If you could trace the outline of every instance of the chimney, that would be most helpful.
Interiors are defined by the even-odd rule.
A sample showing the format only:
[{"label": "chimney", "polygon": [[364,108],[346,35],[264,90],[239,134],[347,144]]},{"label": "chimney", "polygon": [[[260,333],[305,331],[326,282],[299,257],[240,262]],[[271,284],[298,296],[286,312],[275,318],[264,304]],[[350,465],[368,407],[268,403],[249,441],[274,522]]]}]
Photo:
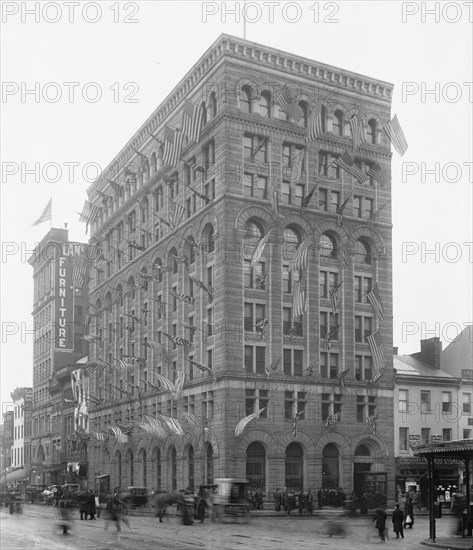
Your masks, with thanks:
[{"label": "chimney", "polygon": [[439,337],[434,337],[426,340],[421,340],[421,350],[420,354],[416,354],[418,359],[432,367],[436,369],[440,369],[440,365],[442,348],[442,344]]},{"label": "chimney", "polygon": [[398,348],[399,347],[395,346],[393,348],[393,355],[398,355]]}]

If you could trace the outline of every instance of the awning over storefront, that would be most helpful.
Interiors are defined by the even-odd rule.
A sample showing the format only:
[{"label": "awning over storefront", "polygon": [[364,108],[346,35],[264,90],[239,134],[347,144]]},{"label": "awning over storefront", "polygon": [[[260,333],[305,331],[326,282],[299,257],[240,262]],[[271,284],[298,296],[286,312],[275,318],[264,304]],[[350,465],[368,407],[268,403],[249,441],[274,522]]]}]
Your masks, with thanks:
[{"label": "awning over storefront", "polygon": [[0,481],[5,483],[19,481],[27,478],[29,474],[29,469],[26,469],[21,467],[14,470],[6,474],[2,474]]},{"label": "awning over storefront", "polygon": [[434,499],[434,485],[433,483],[436,460],[448,457],[464,462],[465,468],[466,499],[467,507],[468,536],[472,536],[472,519],[470,499],[470,463],[473,458],[473,439],[465,439],[439,443],[435,443],[417,446],[413,450],[413,454],[417,457],[424,457],[428,460],[430,483],[430,538],[435,542],[436,535],[435,530]]}]

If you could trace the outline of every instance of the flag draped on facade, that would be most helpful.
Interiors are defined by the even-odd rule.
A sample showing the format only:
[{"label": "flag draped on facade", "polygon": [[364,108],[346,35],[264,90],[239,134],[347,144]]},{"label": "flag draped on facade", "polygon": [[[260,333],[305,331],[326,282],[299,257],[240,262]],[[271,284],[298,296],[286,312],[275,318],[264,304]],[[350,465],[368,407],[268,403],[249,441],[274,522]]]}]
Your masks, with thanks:
[{"label": "flag draped on facade", "polygon": [[376,371],[380,371],[385,368],[385,363],[384,348],[379,331],[374,332],[374,333],[367,337],[367,339],[373,359],[374,364]]},{"label": "flag draped on facade", "polygon": [[367,178],[367,174],[363,173],[356,165],[348,150],[345,150],[333,163],[338,166],[351,175],[356,178],[359,183],[363,183]]},{"label": "flag draped on facade", "polygon": [[340,393],[344,394],[345,392],[345,378],[350,371],[350,368],[346,369],[345,369],[338,374],[339,384],[340,389]]},{"label": "flag draped on facade", "polygon": [[377,282],[376,282],[372,288],[370,292],[367,293],[367,298],[376,314],[380,319],[384,320],[384,310]]},{"label": "flag draped on facade", "polygon": [[343,283],[343,281],[342,280],[339,284],[331,288],[329,292],[329,296],[331,301],[332,311],[334,316],[336,315],[338,306],[338,290]]},{"label": "flag draped on facade", "polygon": [[174,435],[184,436],[185,434],[178,419],[168,416],[157,413],[156,415],[158,420],[159,420],[165,424],[171,433],[176,434]]},{"label": "flag draped on facade", "polygon": [[128,443],[129,439],[128,435],[125,435],[120,428],[121,427],[115,426],[109,426],[108,428],[112,433],[115,437],[117,441],[117,443],[121,444],[125,444]]},{"label": "flag draped on facade", "polygon": [[377,411],[374,415],[370,415],[366,417],[366,421],[368,424],[370,428],[372,433],[375,434],[376,432],[376,422],[379,416],[379,411]]},{"label": "flag draped on facade", "polygon": [[304,412],[305,411],[301,411],[293,415],[293,437],[295,438],[297,435],[297,429],[298,421],[303,418]]},{"label": "flag draped on facade", "polygon": [[213,302],[213,291],[210,285],[207,285],[200,280],[193,276],[188,274],[188,278],[192,280],[197,286],[206,292],[207,292],[208,296],[209,302]]},{"label": "flag draped on facade", "polygon": [[350,125],[352,137],[353,147],[353,151],[356,151],[365,140],[364,136],[363,123],[361,115],[359,109],[350,119]]},{"label": "flag draped on facade", "polygon": [[169,218],[169,222],[174,230],[180,223],[185,213],[185,208],[175,202],[171,199]]},{"label": "flag draped on facade", "polygon": [[163,439],[167,438],[168,434],[165,429],[163,424],[161,421],[147,415],[145,415],[146,423],[139,424],[139,427],[145,431],[154,435],[159,439]]},{"label": "flag draped on facade", "polygon": [[331,340],[335,338],[338,334],[338,331],[341,325],[342,324],[338,324],[336,325],[331,325],[327,327],[326,334],[324,339],[323,346],[324,350],[330,350],[330,344]]},{"label": "flag draped on facade", "polygon": [[99,207],[96,205],[86,200],[82,210],[79,214],[79,222],[86,222],[86,234],[88,231],[88,226],[94,222],[99,211]]},{"label": "flag draped on facade", "polygon": [[352,195],[351,193],[336,210],[337,216],[337,222],[339,226],[342,226],[343,222],[343,213]]},{"label": "flag draped on facade", "polygon": [[282,111],[286,113],[286,115],[292,119],[295,124],[299,122],[302,117],[302,111],[297,102],[292,99],[294,98],[288,97],[289,89],[283,88],[281,92],[278,96],[276,101]]},{"label": "flag draped on facade", "polygon": [[300,212],[302,216],[308,208],[313,195],[315,191],[317,186],[315,186],[301,202]]},{"label": "flag draped on facade", "polygon": [[172,400],[177,400],[180,398],[185,381],[185,373],[181,371],[177,371],[176,381],[174,382],[170,379],[158,373],[154,372],[154,378],[159,381],[160,385],[166,389],[170,393]]},{"label": "flag draped on facade", "polygon": [[252,265],[255,263],[259,262],[262,255],[264,251],[264,249],[271,235],[272,229],[270,229],[260,240],[257,245],[253,253],[250,263]]},{"label": "flag draped on facade", "polygon": [[311,238],[310,233],[300,244],[297,249],[295,256],[291,263],[291,267],[292,271],[301,270],[305,270],[307,267],[309,251],[309,246]]},{"label": "flag draped on facade", "polygon": [[270,376],[272,372],[274,372],[278,369],[281,358],[277,358],[279,359],[273,361],[269,366],[268,364],[265,368],[265,371],[268,377]]},{"label": "flag draped on facade", "polygon": [[400,125],[396,114],[391,121],[387,123],[384,129],[387,135],[397,152],[402,156],[404,155],[408,148],[408,144],[402,129]]},{"label": "flag draped on facade", "polygon": [[389,184],[390,180],[388,176],[382,169],[378,164],[374,164],[374,165],[370,167],[367,173],[367,176],[374,178],[377,182],[384,186]]},{"label": "flag draped on facade", "polygon": [[323,133],[323,120],[322,105],[319,103],[315,105],[310,114],[307,126],[306,137],[306,142],[313,142],[317,140]]},{"label": "flag draped on facade", "polygon": [[202,107],[193,103],[189,100],[185,99],[183,112],[182,125],[182,131],[187,136],[190,141],[198,142],[200,137],[201,130],[203,122],[203,115],[204,113]]},{"label": "flag draped on facade", "polygon": [[306,281],[305,277],[298,281],[293,284],[292,301],[292,313],[294,319],[304,314],[306,309],[307,302]]},{"label": "flag draped on facade", "polygon": [[340,421],[341,417],[342,410],[340,410],[336,413],[332,413],[328,415],[326,422],[325,427],[328,428],[332,429],[334,427],[336,423]]},{"label": "flag draped on facade", "polygon": [[192,346],[191,342],[186,339],[183,338],[178,336],[174,336],[164,332],[161,333],[167,338],[174,344],[182,346]]},{"label": "flag draped on facade", "polygon": [[177,168],[180,157],[182,145],[183,136],[183,132],[177,130],[173,130],[165,125],[163,138],[164,142],[163,160],[164,164],[168,164]]},{"label": "flag draped on facade", "polygon": [[235,427],[235,436],[238,437],[242,434],[244,430],[248,423],[255,419],[259,418],[261,414],[265,409],[267,407],[264,407],[255,412],[251,414],[246,416],[237,423]]},{"label": "flag draped on facade", "polygon": [[32,225],[35,226],[47,221],[51,221],[52,219],[52,197],[51,197],[40,216],[39,217]]}]

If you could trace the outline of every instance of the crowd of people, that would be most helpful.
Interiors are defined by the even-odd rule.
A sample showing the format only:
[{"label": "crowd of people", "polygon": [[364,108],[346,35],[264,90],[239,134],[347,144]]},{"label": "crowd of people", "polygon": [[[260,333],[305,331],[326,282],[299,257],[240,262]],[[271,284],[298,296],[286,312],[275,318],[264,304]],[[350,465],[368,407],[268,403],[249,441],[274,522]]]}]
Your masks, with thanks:
[{"label": "crowd of people", "polygon": [[[297,510],[300,515],[305,514],[312,515],[313,511],[315,498],[317,499],[318,508],[321,509],[325,506],[330,506],[344,508],[347,502],[347,497],[342,488],[336,489],[332,489],[320,488],[315,496],[310,489],[297,491],[284,487],[283,490],[277,488],[273,497],[275,511],[283,511],[290,515],[292,510]],[[263,509],[262,508],[253,508],[255,509]]]}]

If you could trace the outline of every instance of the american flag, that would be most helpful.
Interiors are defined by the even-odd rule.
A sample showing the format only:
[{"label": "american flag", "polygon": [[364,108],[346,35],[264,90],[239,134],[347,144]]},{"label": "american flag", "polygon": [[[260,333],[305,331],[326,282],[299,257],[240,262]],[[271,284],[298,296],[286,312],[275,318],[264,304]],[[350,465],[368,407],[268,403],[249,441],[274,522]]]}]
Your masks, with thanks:
[{"label": "american flag", "polygon": [[307,296],[306,289],[306,282],[305,277],[293,284],[292,300],[293,318],[299,317],[305,313],[306,307],[306,300]]},{"label": "american flag", "polygon": [[343,283],[343,281],[342,280],[339,284],[334,287],[330,288],[329,295],[331,302],[333,315],[335,316],[337,311],[338,301],[338,290]]},{"label": "american flag", "polygon": [[94,343],[102,339],[100,337],[96,335],[92,335],[88,334],[90,335],[84,335],[83,338],[86,341],[90,343]]},{"label": "american flag", "polygon": [[385,363],[384,349],[379,331],[374,332],[374,333],[367,337],[367,339],[373,359],[375,367],[377,371],[384,369]]},{"label": "american flag", "polygon": [[376,421],[379,416],[379,411],[377,411],[376,414],[367,416],[366,419],[366,421],[371,429],[373,434],[376,433]]},{"label": "american flag", "polygon": [[130,425],[128,425],[118,424],[119,429],[126,435],[131,436],[134,426]]},{"label": "american flag", "polygon": [[255,288],[259,290],[263,290],[265,285],[266,276],[266,272],[263,272],[255,277]]},{"label": "american flag", "polygon": [[173,226],[166,220],[159,216],[157,216],[158,220],[158,223],[155,225],[160,225],[162,223],[167,226],[173,229]]},{"label": "american flag", "polygon": [[186,184],[186,185],[194,194],[200,198],[205,201],[205,204],[212,202],[212,198],[211,200],[207,195],[203,194],[198,191],[194,189],[189,185]]},{"label": "american flag", "polygon": [[402,156],[404,155],[408,148],[408,144],[398,120],[396,114],[391,121],[384,126],[384,130],[392,143],[397,152]]},{"label": "american flag", "polygon": [[184,436],[185,434],[182,428],[178,419],[170,417],[165,415],[159,414],[157,414],[158,420],[160,420],[165,423],[169,430],[173,433],[180,436]]},{"label": "american flag", "polygon": [[333,413],[329,415],[326,421],[325,427],[328,428],[332,429],[335,425],[336,423],[340,421],[341,417],[342,410],[340,410],[336,413]]},{"label": "american flag", "polygon": [[379,370],[374,374],[374,376],[367,382],[370,384],[372,384],[378,381],[384,373],[385,369],[383,368]]},{"label": "american flag", "polygon": [[287,89],[283,88],[277,99],[277,103],[283,112],[285,112],[293,121],[296,125],[299,122],[302,116],[302,111],[297,102],[291,101],[290,102],[291,98],[286,97],[287,93]]},{"label": "american flag", "polygon": [[370,216],[369,223],[372,224],[378,219],[380,213],[387,205],[390,201],[389,199],[386,201],[378,208],[373,212],[372,212]]},{"label": "american flag", "polygon": [[346,369],[345,369],[338,374],[339,383],[340,389],[340,391],[343,395],[345,392],[345,378],[350,371],[350,368]]},{"label": "american flag", "polygon": [[88,225],[93,223],[99,211],[99,207],[96,205],[86,200],[82,210],[79,214],[79,222],[86,222],[86,233],[88,230]]},{"label": "american flag", "polygon": [[315,105],[310,114],[307,127],[306,136],[306,142],[313,142],[323,134],[322,106],[320,103]]},{"label": "american flag", "polygon": [[265,409],[267,407],[264,407],[245,417],[239,421],[235,427],[235,436],[238,437],[242,434],[247,424],[253,420],[259,418],[261,414]]},{"label": "american flag", "polygon": [[120,444],[124,444],[128,443],[129,439],[128,436],[123,433],[119,427],[109,426],[108,428],[112,433],[115,437],[118,443]]},{"label": "american flag", "polygon": [[194,277],[195,276],[188,275],[188,278],[192,280],[197,286],[206,292],[207,292],[208,296],[209,302],[213,302],[213,291],[210,285],[207,285],[200,280]]},{"label": "american flag", "polygon": [[183,416],[184,420],[190,424],[192,429],[194,429],[198,430],[202,429],[202,422],[193,414],[188,412],[182,411],[181,412],[182,417]]},{"label": "american flag", "polygon": [[175,292],[171,290],[170,289],[169,293],[178,299],[188,304],[194,304],[195,301],[194,298],[188,295],[181,293]]},{"label": "american flag", "polygon": [[174,167],[178,165],[179,160],[181,152],[183,133],[178,130],[173,130],[167,126],[165,126],[164,131],[164,143],[163,160],[164,164],[168,164]]},{"label": "american flag", "polygon": [[203,109],[199,106],[186,99],[185,98],[182,122],[182,132],[192,141],[197,142],[199,141],[203,120]]},{"label": "american flag", "polygon": [[164,332],[162,334],[166,337],[172,342],[177,345],[186,346],[192,346],[191,342],[183,338],[178,336],[174,336]]},{"label": "american flag", "polygon": [[159,438],[163,439],[167,437],[167,433],[161,421],[146,415],[145,414],[146,423],[140,424],[139,423],[139,427],[146,431],[146,432],[151,433]]},{"label": "american flag", "polygon": [[189,358],[189,362],[194,366],[203,372],[206,371],[207,371],[213,374],[213,369],[203,364],[190,359]]},{"label": "american flag", "polygon": [[364,141],[365,141],[364,136],[363,123],[361,115],[359,109],[350,119],[350,125],[352,136],[353,145],[353,149],[355,152]]},{"label": "american flag", "polygon": [[126,370],[130,365],[127,364],[124,360],[115,358],[117,359],[113,359],[115,360],[117,364],[117,367],[115,367],[119,370]]},{"label": "american flag", "polygon": [[312,239],[310,233],[300,244],[297,249],[296,254],[294,258],[291,263],[291,268],[293,271],[300,270],[305,270],[307,267],[310,240]]},{"label": "american flag", "polygon": [[120,197],[121,196],[123,191],[123,187],[118,183],[115,182],[111,180],[108,180],[111,186],[116,198]]},{"label": "american flag", "polygon": [[281,358],[277,358],[279,359],[273,361],[269,366],[268,364],[265,368],[265,372],[269,378],[270,374],[278,369]]},{"label": "american flag", "polygon": [[314,363],[306,367],[303,372],[305,376],[313,376],[313,374],[314,370],[317,365],[317,362],[314,362]]},{"label": "american flag", "polygon": [[100,359],[92,359],[87,362],[87,363],[83,365],[83,367],[87,375],[89,375],[95,372],[102,372],[109,367],[110,367],[110,364]]},{"label": "american flag", "polygon": [[173,230],[177,227],[181,221],[185,213],[185,208],[175,202],[171,199],[171,204],[169,217],[169,221]]},{"label": "american flag", "polygon": [[253,253],[250,263],[253,264],[259,262],[262,255],[265,247],[270,237],[272,230],[271,228],[260,240],[257,245]]},{"label": "american flag", "polygon": [[367,298],[376,314],[380,319],[384,320],[384,310],[380,295],[377,281],[373,287],[372,287],[371,291],[366,294]]},{"label": "american flag", "polygon": [[259,140],[259,142],[256,147],[251,153],[247,160],[253,160],[256,155],[262,148],[267,142],[269,138],[266,135]]},{"label": "american flag", "polygon": [[179,399],[182,392],[183,387],[185,380],[185,375],[182,371],[178,371],[175,383],[168,378],[160,374],[155,372],[154,376],[158,381],[166,390],[170,392],[172,399]]},{"label": "american flag", "polygon": [[296,437],[297,435],[297,426],[298,422],[304,415],[304,411],[300,411],[293,416],[293,437]]},{"label": "american flag", "polygon": [[46,221],[51,221],[52,219],[52,197],[51,197],[43,211],[40,216],[32,225],[35,226],[40,224]]},{"label": "american flag", "polygon": [[333,162],[338,166],[357,179],[358,183],[363,183],[367,178],[367,174],[362,172],[356,165],[348,150],[346,150]]},{"label": "american flag", "polygon": [[302,216],[308,208],[310,202],[317,186],[315,186],[304,199],[302,199],[300,211],[301,213]]},{"label": "american flag", "polygon": [[270,178],[269,185],[269,200],[272,206],[276,213],[279,213],[279,196],[277,187],[277,183],[275,179],[276,178]]},{"label": "american flag", "polygon": [[99,441],[104,441],[108,438],[108,434],[101,432],[92,432],[93,436]]},{"label": "american flag", "polygon": [[343,213],[352,195],[353,194],[350,194],[337,209],[336,212],[338,216],[337,217],[337,222],[339,226],[342,226],[343,220]]},{"label": "american flag", "polygon": [[[73,285],[77,288],[81,288],[84,284],[87,273],[90,267],[90,263],[84,258],[82,257],[80,258],[74,258],[72,278]],[[76,263],[76,259],[78,263]]]},{"label": "american flag", "polygon": [[256,331],[261,332],[261,338],[263,338],[264,332],[264,330],[267,324],[269,324],[269,322],[267,318],[264,318],[255,324],[255,327]]},{"label": "american flag", "polygon": [[384,186],[385,185],[389,185],[390,181],[390,179],[388,176],[382,169],[378,164],[374,164],[374,165],[370,167],[367,173],[367,176],[372,177],[379,183]]},{"label": "american flag", "polygon": [[346,267],[348,264],[348,256],[346,247],[342,244],[340,244],[337,248],[337,254],[339,261],[342,266],[342,267]]},{"label": "american flag", "polygon": [[338,334],[338,331],[341,325],[340,323],[337,325],[331,325],[327,328],[326,335],[324,339],[324,349],[326,350],[330,350],[330,341],[335,338]]}]

